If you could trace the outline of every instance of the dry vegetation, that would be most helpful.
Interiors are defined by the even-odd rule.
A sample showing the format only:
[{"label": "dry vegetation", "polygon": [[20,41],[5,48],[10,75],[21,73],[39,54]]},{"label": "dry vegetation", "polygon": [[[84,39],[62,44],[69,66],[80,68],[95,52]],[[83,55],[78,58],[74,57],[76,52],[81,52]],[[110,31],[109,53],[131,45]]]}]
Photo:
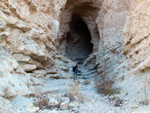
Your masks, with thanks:
[{"label": "dry vegetation", "polygon": [[77,101],[80,103],[83,103],[85,98],[83,97],[79,91],[79,85],[77,81],[73,82],[72,84],[68,84],[68,92],[67,97],[69,97],[70,102]]},{"label": "dry vegetation", "polygon": [[97,91],[97,93],[101,93],[105,95],[109,95],[118,94],[120,93],[119,89],[114,89],[112,86],[114,82],[115,81],[108,79],[110,78],[107,78],[106,68],[106,64],[104,64],[104,67],[102,71],[101,70],[99,77],[98,75],[98,80],[95,81],[95,87]]},{"label": "dry vegetation", "polygon": [[147,90],[149,88],[150,80],[147,78],[145,78],[143,85],[144,83],[143,91],[144,89],[144,98],[142,98],[142,101],[141,99],[140,104],[144,105],[148,105],[150,100],[149,98],[149,94]]},{"label": "dry vegetation", "polygon": [[5,93],[4,98],[7,99],[9,94],[9,89],[7,85],[4,89],[4,95]]},{"label": "dry vegetation", "polygon": [[40,108],[38,109],[50,109],[49,98],[48,97],[48,93],[42,93],[42,90],[36,90],[36,94],[35,95],[36,97],[34,105],[38,107]]},{"label": "dry vegetation", "polygon": [[86,79],[83,83],[83,85],[87,85],[91,83],[91,81],[87,80]]}]

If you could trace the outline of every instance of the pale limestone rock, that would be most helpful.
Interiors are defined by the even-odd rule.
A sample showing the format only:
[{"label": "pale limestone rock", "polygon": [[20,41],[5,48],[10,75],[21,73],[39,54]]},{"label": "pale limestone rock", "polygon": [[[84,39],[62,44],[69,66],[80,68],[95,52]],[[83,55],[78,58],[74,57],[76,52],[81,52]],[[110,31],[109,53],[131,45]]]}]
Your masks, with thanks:
[{"label": "pale limestone rock", "polygon": [[27,71],[32,71],[36,69],[36,65],[28,64],[21,64],[21,67],[25,70],[23,71],[29,72]]},{"label": "pale limestone rock", "polygon": [[19,67],[20,66],[16,63],[18,62],[10,62],[10,66],[13,67],[16,71]]},{"label": "pale limestone rock", "polygon": [[25,107],[23,108],[28,107],[26,106],[30,107],[34,107],[33,106],[27,106],[29,105],[29,103],[33,102],[33,99],[25,97],[21,95],[17,95],[12,101],[12,103],[13,103],[21,107]]},{"label": "pale limestone rock", "polygon": [[68,109],[78,108],[79,106],[80,105],[76,102],[71,102],[72,103],[69,103],[68,107],[70,108]]},{"label": "pale limestone rock", "polygon": [[39,107],[30,107],[32,108],[27,108],[27,112],[32,113],[34,113],[38,111],[39,109]]},{"label": "pale limestone rock", "polygon": [[22,64],[22,62],[34,65],[36,65],[37,68],[44,68],[42,64],[39,62],[32,59],[31,58],[31,57],[21,54],[13,54],[13,57],[20,63],[18,64]]},{"label": "pale limestone rock", "polygon": [[5,96],[4,92],[1,87],[0,92],[0,96],[3,97]]},{"label": "pale limestone rock", "polygon": [[69,109],[68,108],[68,103],[63,102],[60,104],[60,108],[63,110]]},{"label": "pale limestone rock", "polygon": [[22,62],[30,63],[31,62],[31,58],[28,56],[21,54],[13,54],[13,56],[17,61]]},{"label": "pale limestone rock", "polygon": [[36,74],[40,75],[41,76],[45,76],[47,74],[46,70],[34,70],[33,73]]},{"label": "pale limestone rock", "polygon": [[17,73],[22,75],[26,73],[25,72],[20,66],[16,71],[15,69],[16,73]]},{"label": "pale limestone rock", "polygon": [[0,31],[5,29],[6,27],[6,22],[2,19],[0,19]]},{"label": "pale limestone rock", "polygon": [[58,69],[54,68],[49,69],[45,70],[47,71],[47,74],[57,74]]},{"label": "pale limestone rock", "polygon": [[68,99],[70,98],[64,97],[61,98],[62,103],[60,104],[60,108],[64,110],[67,109],[68,109],[68,105],[70,100]]},{"label": "pale limestone rock", "polygon": [[66,97],[62,97],[61,100],[61,101],[66,103],[67,104],[68,104],[70,100],[68,100],[70,99]]},{"label": "pale limestone rock", "polygon": [[[55,40],[56,40],[59,29],[59,18],[61,11],[60,9],[65,5],[66,1],[62,1],[58,3],[57,4],[55,0],[53,1],[34,1],[30,0],[32,1],[8,1],[10,2],[2,1],[3,6],[2,4],[1,8],[4,10],[0,11],[0,25],[2,30],[5,30],[5,28],[9,28],[9,30],[10,36],[7,36],[7,45],[11,52],[13,52],[16,54],[22,54],[26,56],[30,56],[33,60],[30,64],[38,66],[36,67],[38,68],[42,68],[51,66],[51,65],[55,63],[53,62],[51,53],[54,49],[55,48],[53,44],[54,44]],[[26,62],[31,62],[29,61],[25,61],[28,59],[21,59],[20,61],[22,60]],[[50,8],[50,6],[52,6],[55,8]],[[45,61],[46,62],[48,63],[46,65]],[[43,67],[42,63],[43,64],[45,65]],[[5,40],[4,37],[3,40]],[[11,11],[8,10],[10,9]],[[47,61],[50,60],[52,61]]]},{"label": "pale limestone rock", "polygon": [[44,76],[40,74],[32,73],[30,73],[30,75],[36,78],[44,78]]},{"label": "pale limestone rock", "polygon": [[59,21],[57,20],[53,20],[52,22],[52,26],[55,28],[53,28],[54,32],[53,31],[54,35],[55,40],[56,39],[58,35],[59,29]]},{"label": "pale limestone rock", "polygon": [[4,32],[0,33],[0,42],[1,42],[6,39],[9,35],[9,33],[7,32]]},{"label": "pale limestone rock", "polygon": [[47,74],[46,76],[47,78],[60,79],[61,78],[60,74]]},{"label": "pale limestone rock", "polygon": [[27,96],[28,94],[28,93],[24,91],[20,91],[19,90],[18,95]]},{"label": "pale limestone rock", "polygon": [[30,37],[34,39],[39,39],[40,38],[40,34],[43,34],[41,32],[34,28],[30,31]]},{"label": "pale limestone rock", "polygon": [[19,113],[23,112],[22,108],[20,108],[14,104],[12,103],[8,100],[1,97],[0,98],[0,106],[4,106],[0,108],[0,112],[5,113],[9,113],[10,112],[15,113]]},{"label": "pale limestone rock", "polygon": [[49,100],[49,105],[52,107],[56,107],[60,104],[59,103],[54,97],[50,97]]}]

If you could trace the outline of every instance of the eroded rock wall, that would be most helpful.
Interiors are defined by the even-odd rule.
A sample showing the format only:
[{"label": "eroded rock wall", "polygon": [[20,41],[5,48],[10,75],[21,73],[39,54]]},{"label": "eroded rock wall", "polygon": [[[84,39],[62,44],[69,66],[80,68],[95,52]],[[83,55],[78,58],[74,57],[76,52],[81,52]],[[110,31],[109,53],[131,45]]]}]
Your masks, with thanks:
[{"label": "eroded rock wall", "polygon": [[108,76],[107,77],[115,81],[115,82],[114,86],[121,89],[121,95],[124,99],[128,99],[135,102],[136,104],[135,100],[138,101],[142,101],[141,98],[145,98],[145,92],[144,94],[145,87],[148,94],[150,90],[149,87],[149,19],[148,21],[149,15],[149,1],[145,0],[145,1],[140,0],[138,1],[133,0],[129,1],[125,0],[117,1],[119,0],[112,1],[114,0],[105,0],[102,5],[101,9],[99,13],[99,17],[97,18],[97,22],[99,27],[100,37],[100,41],[99,48],[100,50],[97,56],[98,70],[98,71],[101,75],[102,70],[104,70],[105,62],[106,64],[106,72]]},{"label": "eroded rock wall", "polygon": [[129,9],[129,1],[123,0],[105,0],[102,5],[101,9],[99,12],[99,16],[98,16],[96,21],[98,25],[100,36],[99,49],[99,53],[97,58],[97,62],[99,62],[99,69],[103,68],[104,62],[102,61],[106,60],[107,67],[109,70],[109,72],[113,72],[111,71],[114,70],[115,66],[117,66],[120,59],[121,60],[123,56],[122,57],[123,39],[123,30],[126,19]]},{"label": "eroded rock wall", "polygon": [[[69,61],[63,58],[58,52],[55,47],[57,35],[59,30],[59,22],[61,11],[65,4],[66,0],[61,1],[59,0],[48,0],[44,1],[36,0],[37,1],[31,0],[0,0],[0,61],[1,59],[0,65],[1,69],[0,70],[0,83],[1,81],[0,90],[0,96],[5,96],[6,90],[8,94],[9,93],[8,97],[14,96],[18,94],[27,95],[34,92],[34,87],[33,89],[28,87],[35,84],[39,85],[42,83],[43,79],[35,79],[38,78],[42,78],[48,73],[55,73],[59,70],[63,70],[67,71],[69,69],[65,66]],[[65,68],[60,68],[62,64]],[[58,70],[56,69],[59,65]],[[55,68],[55,70],[53,69],[51,68]],[[48,69],[50,68],[53,70]]]},{"label": "eroded rock wall", "polygon": [[[53,56],[56,52],[55,51],[55,40],[57,37],[57,35],[59,27],[59,15],[61,11],[61,9],[65,3],[65,1],[36,1],[28,0],[20,1],[14,0],[16,1],[2,1],[1,4],[2,8],[1,13],[1,22],[3,26],[2,28],[3,32],[1,34],[2,39],[6,38],[5,39],[3,45],[9,49],[14,57],[15,57],[25,71],[32,71],[32,70],[44,68],[48,66],[54,65]],[[54,8],[49,8],[52,7]]]},{"label": "eroded rock wall", "polygon": [[[150,15],[149,12],[150,6],[149,8],[150,1],[148,0],[137,0],[139,1],[132,0],[131,3],[131,9],[126,21],[124,29],[123,46],[124,44],[123,52],[126,57],[124,60],[121,64],[118,70],[118,75],[123,75],[119,78],[123,77],[126,78],[118,83],[122,87],[126,85],[126,86],[123,91],[126,92],[124,91],[133,92],[130,94],[137,94],[132,98],[139,98],[137,97],[145,98],[145,94],[144,92],[146,87],[146,91],[148,95],[150,91],[149,84],[149,78],[150,80],[149,71],[150,73],[149,68],[149,46],[150,46],[149,42],[150,38],[149,35],[150,29],[149,25],[150,25],[149,19]],[[137,99],[140,100],[141,102],[141,99]],[[134,88],[134,92],[133,90]]]}]

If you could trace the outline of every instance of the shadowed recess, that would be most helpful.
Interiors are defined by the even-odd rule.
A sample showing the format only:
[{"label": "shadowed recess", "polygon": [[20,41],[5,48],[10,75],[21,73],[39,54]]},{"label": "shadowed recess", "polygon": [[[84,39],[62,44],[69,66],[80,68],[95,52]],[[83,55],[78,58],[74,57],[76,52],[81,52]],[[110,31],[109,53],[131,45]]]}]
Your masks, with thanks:
[{"label": "shadowed recess", "polygon": [[66,51],[68,58],[70,58],[72,60],[80,63],[81,62],[87,58],[88,58],[89,54],[91,54],[93,50],[93,44],[89,41],[91,41],[91,35],[88,28],[86,24],[79,15],[75,14],[74,15],[73,13],[72,18],[70,25],[70,32],[68,32],[67,37],[67,42]]}]

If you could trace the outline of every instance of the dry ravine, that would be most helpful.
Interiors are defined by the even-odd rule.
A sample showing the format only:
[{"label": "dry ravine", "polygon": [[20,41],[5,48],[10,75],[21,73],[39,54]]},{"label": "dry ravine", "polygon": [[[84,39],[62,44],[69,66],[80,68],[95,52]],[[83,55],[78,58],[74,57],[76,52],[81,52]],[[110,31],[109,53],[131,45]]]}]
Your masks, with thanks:
[{"label": "dry ravine", "polygon": [[[150,1],[148,0],[42,0],[0,0],[0,113],[83,113],[150,113],[150,52],[150,20]],[[79,69],[78,80],[73,80],[73,76],[72,67],[79,63]]]}]

